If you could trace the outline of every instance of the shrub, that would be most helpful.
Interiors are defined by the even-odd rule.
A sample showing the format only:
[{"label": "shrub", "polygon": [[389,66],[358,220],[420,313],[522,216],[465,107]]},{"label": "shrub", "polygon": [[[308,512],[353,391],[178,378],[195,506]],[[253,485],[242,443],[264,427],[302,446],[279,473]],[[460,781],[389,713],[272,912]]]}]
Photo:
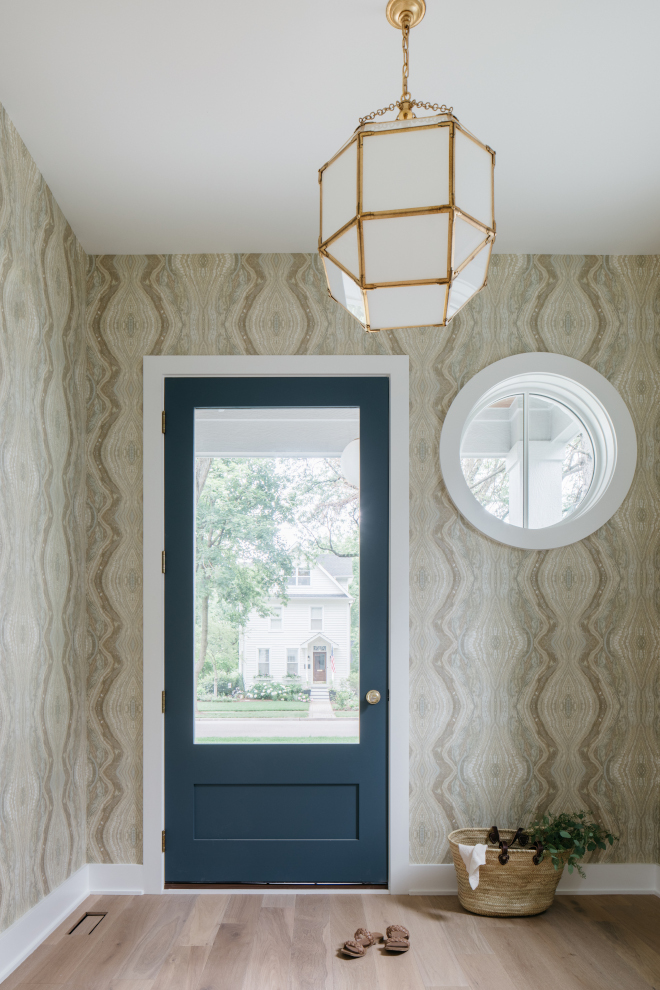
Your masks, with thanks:
[{"label": "shrub", "polygon": [[350,679],[348,681],[344,680],[340,681],[339,689],[330,689],[329,694],[331,701],[338,710],[355,710],[359,708],[359,699],[356,690],[352,690]]},{"label": "shrub", "polygon": [[308,695],[300,689],[297,685],[291,684],[286,685],[275,682],[265,682],[260,680],[255,682],[250,689],[244,692],[244,698],[253,700],[296,701],[304,701],[308,700]]},{"label": "shrub", "polygon": [[[222,673],[218,676],[217,683],[217,697],[223,697],[232,696],[238,690],[243,690],[243,679],[237,670],[230,673]],[[198,699],[206,701],[213,700],[214,694],[214,682],[213,673],[206,675],[198,681]]]}]

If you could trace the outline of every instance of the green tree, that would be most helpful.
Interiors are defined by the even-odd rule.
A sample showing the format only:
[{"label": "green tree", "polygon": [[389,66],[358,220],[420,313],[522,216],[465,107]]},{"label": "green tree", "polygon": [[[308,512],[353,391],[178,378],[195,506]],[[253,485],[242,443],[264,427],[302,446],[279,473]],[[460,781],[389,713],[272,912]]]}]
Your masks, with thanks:
[{"label": "green tree", "polygon": [[269,598],[276,597],[286,603],[287,578],[292,573],[295,561],[280,533],[281,526],[294,523],[293,500],[272,459],[198,458],[196,466],[197,513],[196,522],[196,592],[199,623],[197,649],[195,659],[195,700],[198,678],[206,662],[209,645],[209,618],[211,607],[217,620],[242,629],[251,611],[263,616],[269,615]]},{"label": "green tree", "polygon": [[289,463],[288,479],[299,537],[298,553],[312,562],[321,554],[330,552],[340,557],[359,558],[359,490],[347,482],[341,474],[339,459],[303,458]]}]

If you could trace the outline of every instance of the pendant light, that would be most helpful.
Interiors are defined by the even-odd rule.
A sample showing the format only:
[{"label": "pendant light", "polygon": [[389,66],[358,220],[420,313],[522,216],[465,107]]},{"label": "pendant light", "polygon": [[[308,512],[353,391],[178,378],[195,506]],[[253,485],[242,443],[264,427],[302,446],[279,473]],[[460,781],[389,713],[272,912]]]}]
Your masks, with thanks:
[{"label": "pendant light", "polygon": [[[425,15],[425,0],[389,0],[386,12],[389,23],[402,32],[403,60],[403,86],[400,100],[361,118],[353,135],[319,172],[321,215],[319,250],[325,269],[330,295],[356,317],[366,331],[424,326],[444,327],[485,284],[495,232],[493,189],[495,152],[465,129],[453,114],[453,108],[415,101],[408,90],[410,31]],[[437,112],[430,116],[416,117],[414,108]],[[376,120],[398,109],[396,120]]]}]

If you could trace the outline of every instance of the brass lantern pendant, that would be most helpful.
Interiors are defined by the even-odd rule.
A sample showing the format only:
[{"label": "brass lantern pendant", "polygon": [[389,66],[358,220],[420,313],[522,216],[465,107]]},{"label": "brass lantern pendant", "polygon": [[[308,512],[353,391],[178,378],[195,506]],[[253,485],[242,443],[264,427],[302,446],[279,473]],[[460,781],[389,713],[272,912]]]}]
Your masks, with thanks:
[{"label": "brass lantern pendant", "polygon": [[[414,101],[408,91],[408,35],[425,14],[425,0],[388,0],[387,20],[403,32],[403,92],[400,100],[363,118],[353,135],[333,158],[319,170],[321,221],[319,247],[331,296],[351,313],[367,331],[426,326],[444,327],[469,300],[485,286],[495,232],[493,184],[495,152],[464,128],[448,107]],[[440,112],[432,116],[416,117],[414,107]],[[392,121],[375,120],[398,108],[400,114]]]}]

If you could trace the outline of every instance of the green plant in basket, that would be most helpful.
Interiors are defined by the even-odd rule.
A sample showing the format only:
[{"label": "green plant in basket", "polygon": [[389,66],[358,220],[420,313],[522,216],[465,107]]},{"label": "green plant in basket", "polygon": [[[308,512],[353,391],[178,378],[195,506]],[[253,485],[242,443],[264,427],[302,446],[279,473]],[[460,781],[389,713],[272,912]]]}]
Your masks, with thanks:
[{"label": "green plant in basket", "polygon": [[555,869],[560,871],[565,863],[570,874],[575,867],[582,878],[586,876],[580,862],[588,852],[607,848],[606,842],[611,846],[619,837],[609,832],[601,825],[590,819],[591,811],[579,811],[577,812],[543,816],[529,825],[526,831],[532,842],[540,842],[543,847],[542,857],[546,851],[550,854]]}]

